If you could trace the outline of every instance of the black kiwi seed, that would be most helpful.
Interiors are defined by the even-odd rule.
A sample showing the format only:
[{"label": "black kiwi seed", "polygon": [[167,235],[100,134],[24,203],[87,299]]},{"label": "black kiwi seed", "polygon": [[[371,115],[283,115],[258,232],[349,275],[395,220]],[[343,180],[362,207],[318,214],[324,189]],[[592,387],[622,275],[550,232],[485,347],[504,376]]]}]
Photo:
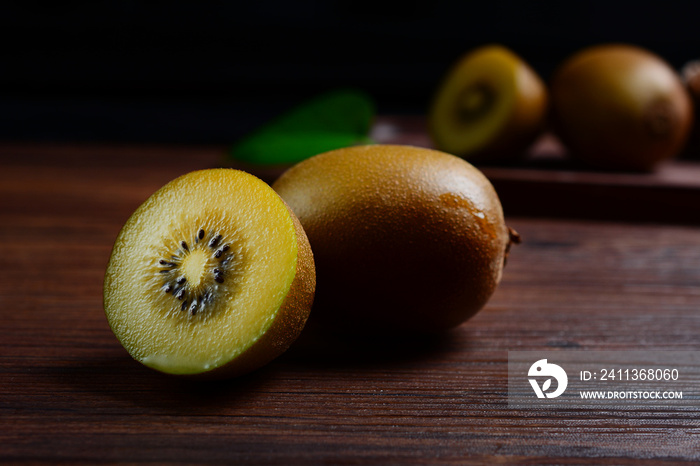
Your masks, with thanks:
[{"label": "black kiwi seed", "polygon": [[177,264],[170,262],[169,262],[165,260],[161,259],[160,261],[159,259],[159,264],[171,267],[173,267]]},{"label": "black kiwi seed", "polygon": [[198,233],[198,239],[203,239],[205,235],[205,231],[202,229],[200,229]]},{"label": "black kiwi seed", "polygon": [[227,244],[218,249],[214,254],[215,259],[216,258],[220,258],[223,254],[224,253],[230,249],[230,245]]},{"label": "black kiwi seed", "polygon": [[184,301],[181,306],[181,311],[183,311],[187,308],[188,302],[186,301]]},{"label": "black kiwi seed", "polygon": [[184,240],[180,243],[181,245],[184,250],[189,252],[189,248],[186,242]]},{"label": "black kiwi seed", "polygon": [[176,280],[177,285],[178,284],[181,285],[186,282],[186,277],[182,276]]},{"label": "black kiwi seed", "polygon": [[176,298],[180,300],[181,300],[184,298],[185,294],[185,288],[180,288],[175,295]]},{"label": "black kiwi seed", "polygon": [[209,247],[214,248],[222,238],[222,234],[218,234],[212,238],[209,243]]}]

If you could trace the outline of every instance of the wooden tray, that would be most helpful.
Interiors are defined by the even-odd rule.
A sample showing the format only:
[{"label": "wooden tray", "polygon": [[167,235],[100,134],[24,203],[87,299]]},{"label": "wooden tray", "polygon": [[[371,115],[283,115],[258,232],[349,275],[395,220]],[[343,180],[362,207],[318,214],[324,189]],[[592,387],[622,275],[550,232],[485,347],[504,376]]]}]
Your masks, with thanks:
[{"label": "wooden tray", "polygon": [[[653,222],[668,222],[690,224],[700,223],[700,162],[674,160],[662,163],[654,173],[627,173],[594,171],[576,164],[568,158],[565,148],[551,135],[547,134],[535,143],[520,162],[509,166],[477,165],[491,181],[498,193],[507,215],[558,217]],[[374,138],[379,142],[433,147],[425,129],[425,118],[399,116],[378,118],[374,130]]]}]

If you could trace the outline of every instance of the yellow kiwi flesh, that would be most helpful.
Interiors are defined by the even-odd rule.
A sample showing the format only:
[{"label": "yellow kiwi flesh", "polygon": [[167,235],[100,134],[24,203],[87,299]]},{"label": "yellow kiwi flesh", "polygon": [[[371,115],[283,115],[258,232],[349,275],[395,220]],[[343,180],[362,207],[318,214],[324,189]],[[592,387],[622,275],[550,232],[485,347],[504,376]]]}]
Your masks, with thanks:
[{"label": "yellow kiwi flesh", "polygon": [[312,256],[305,233],[294,215],[278,195],[265,183],[249,174],[231,169],[212,169],[193,172],[174,180],[156,192],[137,209],[119,233],[107,269],[104,286],[104,307],[110,327],[132,357],[149,367],[169,374],[220,376],[238,375],[260,367],[282,353],[298,336],[306,321],[313,301],[315,274]]},{"label": "yellow kiwi flesh", "polygon": [[547,94],[545,86],[537,74],[519,57],[507,48],[495,45],[478,48],[462,57],[451,69],[438,89],[428,115],[429,130],[435,146],[440,150],[472,160],[489,159],[516,159],[543,129],[547,105]]},{"label": "yellow kiwi flesh", "polygon": [[409,146],[372,145],[347,148],[324,153],[301,162],[286,172],[272,186],[295,212],[308,235],[316,263],[318,282],[313,319],[337,329],[359,333],[433,332],[456,326],[472,316],[484,306],[500,281],[505,258],[511,239],[496,192],[483,174],[463,159],[439,151]]},{"label": "yellow kiwi flesh", "polygon": [[682,150],[692,125],[692,103],[678,75],[663,59],[648,51],[634,46],[611,44],[588,48],[569,58],[554,75],[551,85],[551,97],[555,129],[573,156],[596,168],[617,170],[650,171],[661,161],[672,157]]}]

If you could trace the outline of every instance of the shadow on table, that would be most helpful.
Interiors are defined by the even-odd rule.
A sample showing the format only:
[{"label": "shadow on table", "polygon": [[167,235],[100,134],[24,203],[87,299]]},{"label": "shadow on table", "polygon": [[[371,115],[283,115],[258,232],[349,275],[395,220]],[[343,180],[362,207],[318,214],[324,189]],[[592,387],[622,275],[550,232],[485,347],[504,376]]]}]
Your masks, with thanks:
[{"label": "shadow on table", "polygon": [[209,380],[171,376],[154,371],[133,360],[118,344],[96,347],[87,354],[75,354],[75,358],[54,360],[50,365],[39,364],[25,370],[32,379],[48,379],[56,390],[47,401],[53,409],[57,407],[78,412],[91,412],[174,415],[211,415],[232,414],[246,407],[255,406],[260,397],[286,388],[289,381],[296,381],[305,374],[319,380],[332,371],[351,371],[355,373],[380,370],[389,372],[398,367],[420,366],[438,359],[442,360],[450,353],[470,351],[469,333],[458,329],[435,335],[391,337],[387,336],[354,336],[334,334],[312,324],[307,326],[300,337],[287,352],[267,365],[249,374],[225,380]]},{"label": "shadow on table", "polygon": [[467,333],[455,329],[436,334],[386,335],[371,335],[335,333],[310,321],[300,337],[281,358],[281,362],[312,369],[332,368],[341,369],[350,367],[358,370],[383,367],[390,371],[393,366],[408,364],[419,364],[424,361],[443,357],[448,353],[455,351],[463,352],[469,351],[470,346]]},{"label": "shadow on table", "polygon": [[250,374],[226,380],[205,380],[166,375],[150,369],[133,360],[119,348],[100,356],[70,361],[51,367],[44,367],[35,369],[54,379],[54,385],[64,387],[69,396],[79,393],[84,394],[84,401],[89,405],[92,399],[95,408],[103,408],[112,404],[104,404],[105,396],[111,399],[126,410],[133,408],[139,411],[178,415],[191,414],[206,414],[220,412],[224,408],[233,408],[244,398],[249,400],[261,392],[261,388],[274,373],[274,368],[269,365]]}]

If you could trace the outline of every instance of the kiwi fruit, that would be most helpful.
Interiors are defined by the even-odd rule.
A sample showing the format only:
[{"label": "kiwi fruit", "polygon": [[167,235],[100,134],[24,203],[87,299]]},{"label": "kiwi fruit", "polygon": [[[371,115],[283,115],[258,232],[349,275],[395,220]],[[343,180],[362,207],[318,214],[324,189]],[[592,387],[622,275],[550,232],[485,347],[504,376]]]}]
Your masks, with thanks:
[{"label": "kiwi fruit", "polygon": [[481,172],[463,159],[432,149],[394,145],[369,145],[339,149],[314,156],[290,168],[272,186],[297,215],[308,236],[315,257],[318,283],[312,319],[318,325],[353,333],[408,334],[440,331],[459,325],[481,309],[497,287],[511,243],[517,241],[517,234],[505,226],[501,204],[493,187]]},{"label": "kiwi fruit", "polygon": [[553,76],[550,90],[554,128],[572,156],[593,167],[610,170],[651,171],[663,160],[673,157],[682,150],[692,124],[692,104],[678,74],[660,57],[642,48],[623,44],[607,44],[587,48],[575,54],[563,63]]},{"label": "kiwi fruit", "polygon": [[519,158],[545,127],[548,100],[546,86],[529,65],[509,49],[499,45],[490,45],[475,49],[460,59],[447,74],[437,91],[428,114],[429,132],[437,149],[474,161],[504,161]]},{"label": "kiwi fruit", "polygon": [[148,198],[130,217],[118,235],[107,267],[104,284],[104,308],[111,329],[132,357],[149,367],[168,374],[224,377],[246,373],[262,366],[286,350],[301,332],[310,312],[315,288],[315,269],[308,240],[298,220],[278,195],[266,184],[252,175],[234,169],[208,169],[189,173],[171,181]]},{"label": "kiwi fruit", "polygon": [[[700,108],[700,60],[693,60],[684,65],[681,71],[681,77],[692,99],[694,109]],[[697,159],[700,158],[700,118],[695,117],[694,124],[684,152],[685,157]]]}]

